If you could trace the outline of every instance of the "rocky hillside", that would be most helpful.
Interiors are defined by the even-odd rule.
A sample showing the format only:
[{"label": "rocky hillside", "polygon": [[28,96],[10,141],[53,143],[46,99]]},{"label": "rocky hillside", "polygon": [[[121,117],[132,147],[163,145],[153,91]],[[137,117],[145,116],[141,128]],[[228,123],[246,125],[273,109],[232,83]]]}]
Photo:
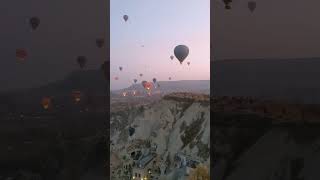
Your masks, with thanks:
[{"label": "rocky hillside", "polygon": [[[147,140],[157,145],[156,154],[173,162],[174,156],[176,153],[181,152],[190,156],[209,166],[210,162],[210,116],[209,95],[200,95],[189,93],[174,93],[166,96],[161,100],[148,105],[134,108],[124,111],[111,112],[111,139],[114,144],[111,148],[112,151],[121,154],[127,149],[122,147],[128,147],[132,141],[139,140]],[[129,137],[129,127],[134,127],[135,131],[133,135]],[[173,163],[167,167],[169,168],[173,168]]]},{"label": "rocky hillside", "polygon": [[[250,98],[230,97],[214,98],[215,103],[213,108],[214,122],[212,122],[212,141],[211,146],[214,154],[211,172],[213,179],[220,180],[255,180],[259,179],[278,180],[294,180],[319,179],[320,174],[317,170],[319,165],[318,157],[320,157],[319,150],[320,135],[319,116],[319,107],[315,105],[298,105],[286,103],[258,101]],[[228,123],[218,123],[220,122],[230,122]]]}]

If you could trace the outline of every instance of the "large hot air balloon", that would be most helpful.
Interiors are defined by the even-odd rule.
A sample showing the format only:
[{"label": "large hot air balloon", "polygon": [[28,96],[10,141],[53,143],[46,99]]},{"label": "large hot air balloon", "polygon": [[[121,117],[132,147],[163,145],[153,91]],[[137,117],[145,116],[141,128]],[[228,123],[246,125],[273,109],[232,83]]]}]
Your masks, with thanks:
[{"label": "large hot air balloon", "polygon": [[254,11],[256,8],[256,2],[254,1],[249,1],[248,3],[248,7],[251,12],[255,12]]},{"label": "large hot air balloon", "polygon": [[43,97],[45,98],[42,98],[41,104],[43,108],[47,110],[47,108],[48,110],[51,104],[51,98],[47,97]]},{"label": "large hot air balloon", "polygon": [[98,38],[97,37],[96,42],[97,47],[102,48],[104,45],[104,39],[102,38]]},{"label": "large hot air balloon", "polygon": [[16,57],[17,59],[22,61],[26,59],[27,55],[27,51],[24,49],[16,49]]},{"label": "large hot air balloon", "polygon": [[128,15],[124,15],[123,18],[125,22],[128,20],[129,16]]},{"label": "large hot air balloon", "polygon": [[137,79],[134,79],[134,83],[137,83]]},{"label": "large hot air balloon", "polygon": [[134,134],[135,130],[135,128],[131,127],[129,127],[129,136],[132,136]]},{"label": "large hot air balloon", "polygon": [[123,68],[120,66],[119,69],[121,72]]},{"label": "large hot air balloon", "polygon": [[37,17],[34,17],[30,18],[29,22],[31,26],[31,27],[33,30],[37,29],[40,23],[40,19]]},{"label": "large hot air balloon", "polygon": [[170,59],[173,60],[174,58],[173,54],[172,56],[171,54]]},{"label": "large hot air balloon", "polygon": [[82,93],[81,92],[81,91],[73,91],[72,93],[72,97],[76,104],[77,103],[81,100]]},{"label": "large hot air balloon", "polygon": [[77,59],[77,61],[81,69],[83,69],[85,67],[87,60],[85,56],[78,56]]},{"label": "large hot air balloon", "polygon": [[183,45],[179,45],[175,47],[174,52],[175,55],[178,60],[179,60],[179,61],[181,65],[184,60],[185,60],[189,53],[189,48],[187,46]]}]

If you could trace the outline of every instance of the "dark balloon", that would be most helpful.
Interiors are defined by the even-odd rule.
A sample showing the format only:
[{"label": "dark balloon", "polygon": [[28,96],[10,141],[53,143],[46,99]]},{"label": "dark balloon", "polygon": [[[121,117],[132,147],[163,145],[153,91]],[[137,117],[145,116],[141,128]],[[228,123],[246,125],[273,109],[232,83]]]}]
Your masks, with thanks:
[{"label": "dark balloon", "polygon": [[113,79],[117,80],[120,78],[116,77]]},{"label": "dark balloon", "polygon": [[141,77],[144,75],[142,73],[138,75]]},{"label": "dark balloon", "polygon": [[137,83],[137,79],[134,79],[134,83]]},{"label": "dark balloon", "polygon": [[37,29],[40,23],[40,19],[37,17],[32,17],[32,19],[31,17],[29,21],[31,26],[33,30]]},{"label": "dark balloon", "polygon": [[96,38],[96,43],[97,47],[102,48],[104,45],[104,39],[100,38],[98,38],[97,40]]},{"label": "dark balloon", "polygon": [[123,18],[126,22],[127,21],[129,17],[127,16],[129,15],[124,15]]},{"label": "dark balloon", "polygon": [[251,12],[255,12],[254,11],[256,8],[256,2],[254,1],[249,1],[248,3],[248,7]]},{"label": "dark balloon", "polygon": [[121,72],[123,68],[120,66],[119,69]]},{"label": "dark balloon", "polygon": [[109,74],[108,70],[109,72],[109,67],[107,61],[106,61],[101,65],[101,69],[103,73],[106,80],[109,80]]},{"label": "dark balloon", "polygon": [[174,52],[174,53],[176,57],[180,62],[182,64],[183,61],[185,60],[189,53],[189,48],[187,46],[183,45],[179,45],[175,47]]},{"label": "dark balloon", "polygon": [[187,62],[188,65],[190,65],[190,62]]},{"label": "dark balloon", "polygon": [[170,80],[171,80],[171,77],[167,78]]},{"label": "dark balloon", "polygon": [[87,60],[85,56],[78,56],[77,61],[81,69],[83,69],[85,67]]},{"label": "dark balloon", "polygon": [[156,78],[153,78],[153,83],[156,83],[157,82]]},{"label": "dark balloon", "polygon": [[172,61],[174,58],[174,56],[171,55],[170,58]]}]

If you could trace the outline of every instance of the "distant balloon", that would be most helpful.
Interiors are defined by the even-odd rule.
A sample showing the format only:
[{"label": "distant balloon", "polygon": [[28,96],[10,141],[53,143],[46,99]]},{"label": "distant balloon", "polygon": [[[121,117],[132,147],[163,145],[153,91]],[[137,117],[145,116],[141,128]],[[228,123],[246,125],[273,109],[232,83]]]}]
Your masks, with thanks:
[{"label": "distant balloon", "polygon": [[181,65],[184,60],[185,60],[189,53],[189,48],[187,46],[183,45],[179,45],[175,47],[174,52],[174,53],[176,57],[180,62]]},{"label": "distant balloon", "polygon": [[174,58],[173,54],[172,56],[171,54],[170,59],[173,60]]},{"label": "distant balloon", "polygon": [[147,90],[151,90],[152,86],[152,83],[146,81],[142,81],[142,83],[143,87]]},{"label": "distant balloon", "polygon": [[248,3],[248,7],[251,12],[255,12],[254,11],[256,8],[256,2],[254,1],[249,1]]},{"label": "distant balloon", "polygon": [[134,83],[137,83],[137,79],[134,79]]},{"label": "distant balloon", "polygon": [[31,27],[33,30],[37,29],[40,23],[40,19],[37,17],[34,17],[30,18],[29,22],[31,26]]},{"label": "distant balloon", "polygon": [[121,72],[123,68],[120,66],[119,69]]},{"label": "distant balloon", "polygon": [[22,61],[26,59],[27,55],[28,55],[26,50],[24,49],[16,49],[16,57],[17,59]]},{"label": "distant balloon", "polygon": [[43,97],[45,98],[42,98],[41,104],[43,108],[47,110],[47,108],[48,110],[51,104],[51,98],[47,97]]},{"label": "distant balloon", "polygon": [[144,74],[140,73],[139,76],[142,77],[143,75]]},{"label": "distant balloon", "polygon": [[157,82],[156,78],[153,78],[153,83],[156,83]]},{"label": "distant balloon", "polygon": [[167,78],[170,80],[171,80],[171,77]]},{"label": "distant balloon", "polygon": [[102,38],[98,38],[97,37],[96,42],[97,47],[102,48],[104,45],[104,39]]},{"label": "distant balloon", "polygon": [[190,65],[190,62],[187,62],[188,65]]},{"label": "distant balloon", "polygon": [[72,93],[72,97],[75,102],[78,103],[81,99],[82,94],[81,91],[73,91]]},{"label": "distant balloon", "polygon": [[101,65],[101,69],[103,73],[106,80],[109,80],[109,71],[108,73],[109,69],[107,62],[108,61],[103,61],[105,62]]},{"label": "distant balloon", "polygon": [[117,80],[120,78],[116,77],[113,79]]},{"label": "distant balloon", "polygon": [[132,136],[134,134],[135,130],[135,128],[131,127],[129,127],[129,136]]},{"label": "distant balloon", "polygon": [[229,9],[227,10],[231,9],[230,2],[231,4],[232,0],[223,0],[223,1],[225,5],[225,9]]},{"label": "distant balloon", "polygon": [[77,59],[77,61],[81,69],[83,69],[85,67],[87,60],[85,56],[78,56]]},{"label": "distant balloon", "polygon": [[129,17],[127,16],[129,15],[124,15],[123,18],[126,22],[127,21]]}]

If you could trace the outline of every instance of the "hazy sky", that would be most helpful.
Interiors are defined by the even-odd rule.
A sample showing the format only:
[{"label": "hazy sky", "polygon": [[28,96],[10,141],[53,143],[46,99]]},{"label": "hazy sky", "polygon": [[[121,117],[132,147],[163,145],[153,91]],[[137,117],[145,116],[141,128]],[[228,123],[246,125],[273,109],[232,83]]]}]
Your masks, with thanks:
[{"label": "hazy sky", "polygon": [[[168,80],[168,77],[172,77],[172,80],[189,80],[193,79],[204,80],[210,80],[210,0],[111,0],[111,25],[110,37],[111,71],[111,89],[117,89],[127,87],[133,83],[133,79],[144,80],[151,81],[154,76],[159,80]],[[169,58],[173,53],[174,47],[180,44],[188,45],[190,52],[182,67],[177,59],[172,60]],[[126,13],[130,19],[126,22],[122,19]],[[119,66],[123,66],[123,71],[119,72]],[[118,81],[113,80],[115,76],[119,77]],[[145,74],[141,79],[139,73]],[[189,60],[190,66],[186,65]]]},{"label": "hazy sky", "polygon": [[310,0],[306,1],[298,0],[256,0],[257,4],[256,10],[251,14],[247,7],[247,1],[240,1],[234,0],[232,4],[232,10],[228,11],[225,10],[221,0],[214,0],[212,5],[213,17],[213,27],[212,31],[213,41],[213,55],[215,59],[236,58],[284,58],[307,57],[320,57],[320,53],[319,49],[320,43],[320,35],[319,10],[320,2],[317,0]]},{"label": "hazy sky", "polygon": [[[108,17],[107,16],[107,7],[108,1],[104,0],[96,0],[92,1],[84,0],[3,0],[0,1],[0,66],[0,91],[15,88],[33,87],[46,84],[53,81],[64,78],[71,72],[79,69],[75,58],[80,55],[88,56],[87,69],[95,69],[99,68],[101,63],[107,59],[106,54],[108,48],[100,49],[96,48],[95,39],[98,37],[104,37],[106,33]],[[17,48],[25,48],[28,52],[29,56],[24,63],[19,63],[14,55]],[[29,18],[33,16],[38,16],[41,21],[40,25],[36,31],[32,32],[29,23]]]}]

